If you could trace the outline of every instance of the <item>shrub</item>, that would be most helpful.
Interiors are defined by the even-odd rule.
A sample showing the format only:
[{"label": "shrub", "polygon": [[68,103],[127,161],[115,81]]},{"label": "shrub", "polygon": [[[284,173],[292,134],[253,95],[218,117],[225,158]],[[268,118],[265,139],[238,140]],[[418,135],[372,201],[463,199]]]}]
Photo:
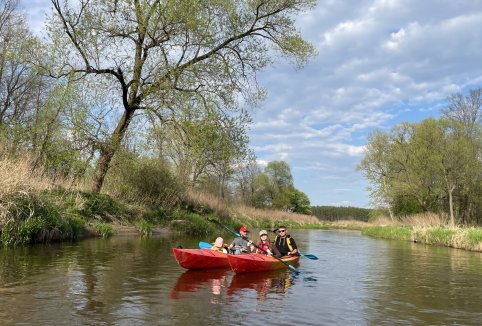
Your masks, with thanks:
[{"label": "shrub", "polygon": [[134,202],[157,207],[170,208],[179,203],[183,190],[182,186],[172,174],[167,165],[162,159],[146,158],[139,158],[133,157],[133,154],[122,154],[115,159],[115,164],[108,175],[105,184],[105,189],[110,193],[117,197],[125,200],[129,202]]}]

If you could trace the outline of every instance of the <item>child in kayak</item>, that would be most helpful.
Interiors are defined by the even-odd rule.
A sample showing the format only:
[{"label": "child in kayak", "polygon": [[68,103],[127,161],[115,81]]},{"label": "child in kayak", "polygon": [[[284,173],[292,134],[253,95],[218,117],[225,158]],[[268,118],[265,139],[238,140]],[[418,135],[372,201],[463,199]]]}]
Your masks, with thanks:
[{"label": "child in kayak", "polygon": [[268,232],[265,230],[261,230],[259,233],[260,238],[257,245],[257,252],[260,253],[265,254],[270,256],[281,257],[281,255],[277,249],[270,240],[268,236]]},{"label": "child in kayak", "polygon": [[228,253],[228,249],[227,251],[225,244],[224,246],[224,241],[222,237],[217,237],[214,244],[211,249],[217,251],[221,253]]}]

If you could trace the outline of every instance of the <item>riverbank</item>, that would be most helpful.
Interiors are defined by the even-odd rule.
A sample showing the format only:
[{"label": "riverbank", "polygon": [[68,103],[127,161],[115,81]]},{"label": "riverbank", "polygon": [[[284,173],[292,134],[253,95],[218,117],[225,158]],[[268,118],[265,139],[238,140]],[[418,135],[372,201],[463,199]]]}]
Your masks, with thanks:
[{"label": "riverbank", "polygon": [[18,192],[11,196],[0,205],[0,246],[11,246],[79,239],[89,237],[108,237],[114,235],[136,234],[145,236],[178,232],[196,236],[214,235],[220,232],[219,226],[210,221],[216,220],[230,228],[237,229],[243,224],[253,228],[275,229],[282,224],[288,227],[313,229],[326,228],[326,225],[313,216],[277,211],[262,210],[243,206],[229,206],[217,198],[204,194],[188,192],[180,205],[169,210],[138,204],[127,203],[107,194],[74,190],[66,190],[60,187],[40,191]]},{"label": "riverbank", "polygon": [[414,242],[428,245],[443,246],[472,251],[482,252],[482,228],[468,227],[454,227],[454,228],[438,226],[439,227],[421,227],[399,226],[369,226],[361,229],[362,234],[374,237],[380,238],[401,240]]},{"label": "riverbank", "polygon": [[219,198],[202,193],[186,192],[180,204],[169,209],[162,209],[146,205],[129,203],[108,194],[66,189],[62,187],[25,187],[26,182],[11,188],[16,191],[3,190],[0,203],[0,246],[10,246],[78,239],[89,237],[108,237],[114,235],[141,235],[166,234],[177,232],[195,236],[212,236],[222,231],[219,226],[211,221],[216,220],[234,231],[244,224],[250,228],[273,230],[282,225],[292,229],[345,229],[360,230],[363,234],[374,237],[416,242],[431,245],[445,246],[474,251],[482,251],[482,228],[468,227],[449,228],[446,221],[433,214],[428,214],[407,218],[402,221],[391,221],[387,219],[379,219],[370,223],[353,220],[323,221],[314,216],[298,214],[282,211],[265,210],[239,205],[228,205]]},{"label": "riverbank", "polygon": [[344,229],[359,230],[362,234],[373,237],[394,240],[408,241],[428,245],[443,246],[471,251],[482,252],[482,227],[463,226],[451,227],[447,220],[435,214],[428,213],[413,215],[403,219],[394,221],[387,218],[382,218],[369,222],[351,221],[349,220],[345,221],[325,222],[327,227],[333,229]]}]

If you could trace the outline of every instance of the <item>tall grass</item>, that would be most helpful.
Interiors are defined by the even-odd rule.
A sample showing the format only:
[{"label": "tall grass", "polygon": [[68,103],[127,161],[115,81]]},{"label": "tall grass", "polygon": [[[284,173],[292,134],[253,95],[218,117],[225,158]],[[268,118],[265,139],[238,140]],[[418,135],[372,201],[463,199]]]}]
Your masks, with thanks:
[{"label": "tall grass", "polygon": [[241,225],[247,225],[254,228],[264,228],[271,229],[276,228],[281,224],[291,228],[322,228],[326,225],[315,216],[299,214],[285,211],[264,209],[255,208],[239,204],[233,205],[228,205],[218,197],[203,193],[194,191],[187,191],[185,201],[192,210],[199,214],[213,214],[221,218],[221,222],[234,228],[238,227]]},{"label": "tall grass", "polygon": [[433,213],[429,212],[424,213],[416,214],[404,217],[401,220],[401,224],[410,226],[415,227],[419,227],[423,228],[428,227],[448,227],[448,219],[438,214]]},{"label": "tall grass", "polygon": [[362,229],[362,233],[370,236],[384,238],[406,240],[425,244],[450,247],[474,251],[482,251],[482,228],[466,227],[451,227],[446,216],[442,216],[432,213],[423,213],[402,218],[400,221],[380,226],[368,226]]},{"label": "tall grass", "polygon": [[[72,187],[73,183],[67,179],[46,177],[42,168],[35,163],[35,159],[28,155],[15,158],[0,155],[0,244],[5,246],[70,239],[74,239],[88,234],[89,229],[95,233],[106,237],[109,233],[106,226],[97,227],[99,223],[110,221],[110,217],[122,211],[107,195],[89,193],[78,190],[64,190]],[[92,222],[90,227],[88,222]]]},{"label": "tall grass", "polygon": [[51,185],[46,178],[41,177],[36,171],[32,171],[32,160],[29,156],[15,161],[4,157],[0,157],[0,226],[4,225],[12,221],[16,223],[18,219],[23,216],[27,217],[33,214],[30,207],[23,205],[24,202],[37,197],[40,191],[45,189],[49,189]]}]

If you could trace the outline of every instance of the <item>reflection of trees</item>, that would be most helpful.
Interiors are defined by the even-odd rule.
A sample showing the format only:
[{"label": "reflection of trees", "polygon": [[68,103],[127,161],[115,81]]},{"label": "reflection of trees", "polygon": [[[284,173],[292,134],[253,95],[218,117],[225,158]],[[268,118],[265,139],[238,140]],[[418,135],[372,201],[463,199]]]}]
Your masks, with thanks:
[{"label": "reflection of trees", "polygon": [[254,289],[258,294],[257,300],[261,301],[265,301],[269,293],[275,293],[283,295],[287,293],[290,286],[294,284],[294,279],[290,276],[290,272],[283,270],[278,270],[265,273],[255,273],[235,274],[228,288],[227,293],[229,295],[238,295],[247,289]]},{"label": "reflection of trees", "polygon": [[2,321],[11,320],[13,324],[32,321],[46,320],[55,325],[82,323],[94,324],[101,320],[108,323],[118,320],[139,320],[150,314],[158,315],[160,302],[160,286],[171,281],[173,273],[178,274],[179,270],[174,258],[170,255],[172,243],[168,239],[158,238],[145,239],[137,238],[116,237],[107,240],[99,239],[84,240],[74,244],[62,243],[13,249],[0,249],[0,291],[3,295],[7,286],[8,296],[0,295],[0,316]]},{"label": "reflection of trees", "polygon": [[482,292],[473,286],[480,283],[482,269],[481,254],[441,247],[429,247],[411,243],[389,242],[385,255],[373,261],[373,274],[378,273],[375,280],[370,284],[369,292],[371,294],[367,304],[367,314],[372,325],[399,323],[403,321],[422,324],[471,323],[475,322],[474,317],[480,318],[480,308],[478,303],[482,302]]},{"label": "reflection of trees", "polygon": [[63,255],[61,244],[53,244],[46,246],[23,247],[13,248],[0,248],[0,286],[4,286],[13,282],[20,282],[25,279],[32,276],[43,272],[46,267],[52,265],[53,262]]}]

